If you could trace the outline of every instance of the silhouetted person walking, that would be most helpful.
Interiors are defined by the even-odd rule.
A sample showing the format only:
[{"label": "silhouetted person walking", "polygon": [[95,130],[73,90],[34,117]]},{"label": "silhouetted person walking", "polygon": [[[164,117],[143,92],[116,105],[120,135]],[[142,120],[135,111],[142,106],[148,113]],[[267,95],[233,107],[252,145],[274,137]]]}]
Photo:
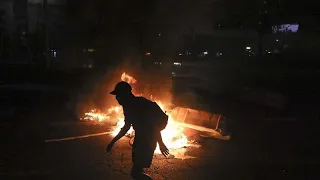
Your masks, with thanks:
[{"label": "silhouetted person walking", "polygon": [[131,86],[127,83],[122,81],[116,85],[114,90],[109,94],[115,95],[117,100],[119,104],[123,106],[123,110],[125,117],[125,124],[120,131],[108,145],[107,148],[107,152],[110,152],[115,142],[122,138],[130,128],[132,124],[135,131],[135,135],[132,152],[132,160],[133,166],[131,170],[131,174],[132,178],[137,179],[152,179],[150,176],[144,173],[143,168],[149,168],[152,162],[153,155],[158,141],[162,154],[166,157],[169,155],[169,151],[163,142],[160,131],[167,125],[158,120],[162,112],[166,116],[165,114],[156,103],[149,100],[143,97],[137,97],[132,94],[132,90]]}]

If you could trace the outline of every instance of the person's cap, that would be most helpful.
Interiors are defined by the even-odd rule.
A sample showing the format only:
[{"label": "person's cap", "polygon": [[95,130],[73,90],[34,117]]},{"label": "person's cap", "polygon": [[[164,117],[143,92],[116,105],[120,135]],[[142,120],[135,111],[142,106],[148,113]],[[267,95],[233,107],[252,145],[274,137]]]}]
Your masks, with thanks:
[{"label": "person's cap", "polygon": [[113,91],[111,92],[110,93],[110,94],[115,95],[124,94],[131,93],[132,89],[131,85],[128,83],[124,81],[120,81],[122,82],[117,83]]}]

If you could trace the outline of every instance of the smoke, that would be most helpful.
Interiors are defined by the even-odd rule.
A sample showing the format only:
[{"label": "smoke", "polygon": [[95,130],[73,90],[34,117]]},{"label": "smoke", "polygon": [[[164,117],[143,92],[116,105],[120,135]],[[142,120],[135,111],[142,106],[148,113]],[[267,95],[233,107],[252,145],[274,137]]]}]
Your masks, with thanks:
[{"label": "smoke", "polygon": [[171,104],[172,90],[171,92],[172,82],[171,75],[164,70],[159,70],[157,71],[153,68],[145,69],[141,68],[140,64],[136,60],[132,58],[125,58],[119,66],[115,67],[111,67],[107,69],[105,73],[101,77],[95,76],[88,77],[86,81],[85,81],[81,90],[77,90],[78,92],[75,99],[73,99],[73,105],[79,117],[81,117],[85,112],[89,112],[93,109],[98,109],[106,113],[108,108],[118,105],[115,97],[109,94],[114,88],[117,83],[121,80],[121,76],[124,72],[137,80],[137,82],[132,85],[135,90],[138,94],[150,99],[154,100],[158,100]]}]

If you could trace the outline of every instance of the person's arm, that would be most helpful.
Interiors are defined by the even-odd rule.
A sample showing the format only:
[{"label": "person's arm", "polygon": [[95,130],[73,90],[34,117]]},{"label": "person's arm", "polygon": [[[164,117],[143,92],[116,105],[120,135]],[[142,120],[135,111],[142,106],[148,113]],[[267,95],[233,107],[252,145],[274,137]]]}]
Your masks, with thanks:
[{"label": "person's arm", "polygon": [[125,135],[130,128],[131,127],[131,123],[129,123],[129,122],[125,120],[125,124],[121,129],[118,134],[114,137],[108,145],[107,148],[107,152],[110,152],[114,144]]},{"label": "person's arm", "polygon": [[123,137],[124,135],[125,137],[125,135],[130,128],[131,126],[131,124],[127,123],[121,128],[121,129],[118,134],[114,137],[110,143],[114,143],[113,144]]},{"label": "person's arm", "polygon": [[162,139],[162,136],[160,131],[158,131],[156,135],[157,137],[157,142],[158,142],[161,153],[166,157],[169,155],[169,151],[165,144],[164,143]]},{"label": "person's arm", "polygon": [[159,145],[163,145],[164,144],[162,138],[161,132],[159,132],[161,131],[157,132],[157,141]]}]

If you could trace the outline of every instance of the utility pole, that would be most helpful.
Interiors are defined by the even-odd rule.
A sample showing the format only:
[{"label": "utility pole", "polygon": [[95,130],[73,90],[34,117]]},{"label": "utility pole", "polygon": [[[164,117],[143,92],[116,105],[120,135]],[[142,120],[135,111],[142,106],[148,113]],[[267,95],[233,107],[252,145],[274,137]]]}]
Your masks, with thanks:
[{"label": "utility pole", "polygon": [[48,0],[43,0],[43,14],[44,20],[43,18],[44,28],[44,51],[46,67],[50,69],[51,63],[49,55],[49,46],[48,29]]}]

